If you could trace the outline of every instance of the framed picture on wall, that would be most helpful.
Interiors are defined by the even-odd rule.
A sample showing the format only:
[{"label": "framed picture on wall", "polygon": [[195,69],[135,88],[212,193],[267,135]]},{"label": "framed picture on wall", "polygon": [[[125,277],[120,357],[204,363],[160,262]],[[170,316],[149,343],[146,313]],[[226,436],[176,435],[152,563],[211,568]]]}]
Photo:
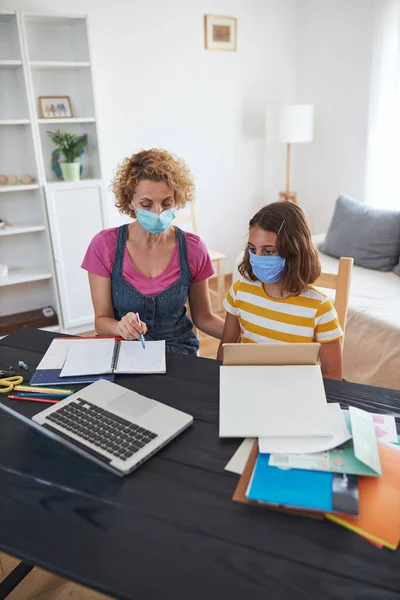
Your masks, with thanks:
[{"label": "framed picture on wall", "polygon": [[205,15],[205,48],[208,50],[222,50],[235,51],[236,49],[237,27],[237,19],[232,17],[219,16],[213,15]]},{"label": "framed picture on wall", "polygon": [[41,96],[43,97],[39,97],[39,106],[41,118],[46,119],[72,118],[73,116],[71,104],[70,97],[66,96],[55,96],[45,97]]}]

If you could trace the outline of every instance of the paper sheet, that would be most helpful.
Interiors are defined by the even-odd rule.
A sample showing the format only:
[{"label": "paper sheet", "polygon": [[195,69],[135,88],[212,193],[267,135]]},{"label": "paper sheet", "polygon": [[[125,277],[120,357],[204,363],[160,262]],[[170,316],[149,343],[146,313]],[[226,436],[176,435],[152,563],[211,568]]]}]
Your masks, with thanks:
[{"label": "paper sheet", "polygon": [[103,374],[112,372],[111,366],[115,343],[114,338],[100,338],[96,339],[80,339],[71,344],[60,376],[65,377]]},{"label": "paper sheet", "polygon": [[253,445],[255,440],[254,438],[246,438],[241,444],[225,467],[226,471],[240,475],[242,474],[250,454]]},{"label": "paper sheet", "polygon": [[348,440],[346,443],[334,449],[320,453],[304,454],[274,454],[270,455],[269,465],[281,468],[293,468],[309,470],[326,471],[334,473],[343,473],[349,475],[379,476],[379,474],[356,458],[352,440]]},{"label": "paper sheet", "polygon": [[37,370],[53,370],[62,369],[68,354],[69,349],[71,344],[71,340],[65,339],[54,339],[51,343],[46,353],[38,365]]},{"label": "paper sheet", "polygon": [[380,462],[378,446],[373,419],[371,414],[363,410],[350,406],[349,410],[352,432],[354,448],[354,453],[356,458],[368,466],[376,472],[382,474]]},{"label": "paper sheet", "polygon": [[267,454],[281,454],[279,453],[290,454],[298,453],[300,454],[322,452],[332,449],[342,444],[351,439],[351,434],[347,426],[342,412],[338,403],[328,404],[328,411],[330,427],[333,432],[333,436],[319,437],[263,437],[259,439],[259,445],[260,453]]},{"label": "paper sheet", "polygon": [[150,341],[145,343],[145,348],[144,350],[140,342],[124,341],[120,342],[120,349],[117,367],[114,373],[166,373],[165,341]]},{"label": "paper sheet", "polygon": [[220,437],[288,437],[295,436],[307,438],[313,436],[330,437],[332,433],[320,365],[284,365],[280,366],[220,366],[220,409],[219,432]]}]

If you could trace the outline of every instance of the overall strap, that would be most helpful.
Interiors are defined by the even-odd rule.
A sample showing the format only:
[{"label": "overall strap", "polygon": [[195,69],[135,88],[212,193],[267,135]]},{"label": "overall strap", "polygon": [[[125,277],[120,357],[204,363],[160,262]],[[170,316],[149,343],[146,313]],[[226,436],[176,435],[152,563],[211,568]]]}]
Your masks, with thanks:
[{"label": "overall strap", "polygon": [[128,224],[124,224],[118,228],[117,242],[116,246],[116,250],[113,268],[115,271],[122,274],[122,270],[125,250],[128,230]]},{"label": "overall strap", "polygon": [[179,260],[181,272],[181,277],[184,277],[188,282],[190,284],[192,277],[189,265],[187,250],[186,234],[181,228],[175,227],[178,242],[179,250]]}]

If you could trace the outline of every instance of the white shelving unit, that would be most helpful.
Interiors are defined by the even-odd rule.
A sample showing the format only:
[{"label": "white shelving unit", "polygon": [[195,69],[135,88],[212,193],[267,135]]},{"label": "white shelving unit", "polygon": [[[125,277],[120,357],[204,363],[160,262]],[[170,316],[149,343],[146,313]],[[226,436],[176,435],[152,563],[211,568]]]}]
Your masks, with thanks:
[{"label": "white shelving unit", "polygon": [[[104,227],[103,211],[104,195],[101,174],[86,18],[81,15],[58,16],[26,13],[17,11],[0,11],[0,89],[10,89],[10,94],[0,94],[0,174],[21,176],[28,173],[36,179],[32,185],[0,185],[0,217],[12,226],[0,230],[0,262],[9,265],[8,277],[0,277],[0,287],[5,288],[0,294],[0,316],[52,305],[58,314],[60,327],[51,329],[77,333],[93,329],[93,318],[88,285],[80,266],[84,251],[93,235]],[[59,180],[52,169],[52,152],[54,148],[47,132],[59,130],[79,135],[88,133],[88,145],[81,159],[83,169],[81,181],[72,183]],[[39,96],[69,96],[74,118],[45,119],[40,115]],[[86,225],[76,224],[82,214]]]}]

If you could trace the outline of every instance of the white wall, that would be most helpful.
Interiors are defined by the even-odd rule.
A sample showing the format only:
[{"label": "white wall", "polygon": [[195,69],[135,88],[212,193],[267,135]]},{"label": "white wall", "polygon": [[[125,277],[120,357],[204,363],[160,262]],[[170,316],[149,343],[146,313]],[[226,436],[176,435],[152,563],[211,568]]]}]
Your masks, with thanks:
[{"label": "white wall", "polygon": [[[294,0],[145,0],[71,0],[66,4],[54,4],[53,0],[0,0],[0,5],[32,11],[87,13],[89,17],[94,81],[103,177],[108,184],[118,162],[138,149],[156,146],[165,148],[184,157],[192,169],[196,180],[200,231],[208,246],[227,255],[226,269],[231,270],[232,260],[242,246],[248,220],[265,200],[264,189],[264,108],[270,102],[291,102],[294,97],[295,73]],[[238,52],[213,52],[204,50],[204,15],[208,13],[235,16],[238,20]],[[112,204],[112,197],[109,193],[108,225],[120,224],[121,220]],[[279,189],[279,173],[272,173],[266,191]]]},{"label": "white wall", "polygon": [[299,0],[297,7],[297,50],[296,85],[298,103],[315,103],[315,137],[311,144],[294,146],[293,188],[297,190],[300,203],[305,209],[315,232],[326,231],[337,196],[342,193],[352,196],[360,201],[364,201],[369,90],[372,55],[372,26],[374,2],[379,0]]}]

